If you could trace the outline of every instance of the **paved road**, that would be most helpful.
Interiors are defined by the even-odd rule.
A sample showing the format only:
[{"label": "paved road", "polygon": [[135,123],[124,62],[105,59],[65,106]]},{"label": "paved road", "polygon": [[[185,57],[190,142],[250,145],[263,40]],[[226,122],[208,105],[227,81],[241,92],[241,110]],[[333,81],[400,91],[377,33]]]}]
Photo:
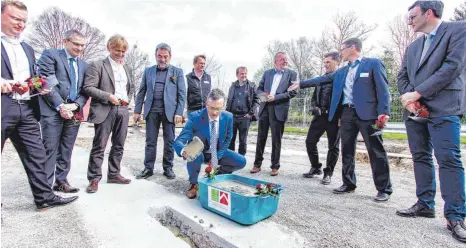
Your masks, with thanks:
[{"label": "paved road", "polygon": [[[156,174],[148,180],[139,180],[124,186],[101,184],[99,193],[91,196],[83,192],[87,183],[85,174],[89,150],[76,148],[70,180],[74,185],[81,188],[80,197],[76,204],[42,213],[34,212],[34,207],[29,189],[17,155],[12,150],[12,146],[8,145],[2,155],[2,218],[2,247],[190,247],[147,214],[151,207],[177,206],[189,215],[195,214],[213,222],[218,235],[224,235],[228,239],[242,245],[238,247],[264,247],[258,245],[254,246],[258,236],[272,240],[278,237],[291,237],[297,242],[303,238],[306,242],[301,246],[292,245],[291,247],[459,247],[460,243],[455,241],[445,227],[445,222],[442,216],[443,202],[438,192],[436,200],[437,219],[416,218],[412,219],[397,217],[394,212],[398,209],[408,207],[415,202],[413,172],[409,170],[392,168],[392,180],[394,187],[394,193],[388,203],[376,203],[371,200],[376,193],[371,176],[370,167],[366,164],[357,164],[358,187],[355,193],[344,195],[335,195],[331,193],[332,189],[340,186],[341,178],[340,174],[341,164],[337,165],[336,173],[330,186],[322,186],[317,179],[305,179],[300,175],[309,169],[309,163],[304,151],[304,145],[301,140],[284,140],[281,173],[278,177],[268,176],[270,160],[264,161],[263,171],[256,175],[249,174],[248,170],[252,165],[255,146],[252,139],[248,148],[248,166],[237,174],[283,184],[285,189],[281,198],[278,212],[270,218],[254,226],[245,228],[216,215],[212,215],[200,208],[196,201],[186,199],[183,195],[188,184],[185,162],[176,157],[174,170],[177,175],[176,180],[166,180],[161,174],[162,139],[159,139]],[[142,169],[144,150],[144,139],[143,134],[130,128],[123,161],[123,175],[135,174]],[[78,145],[89,148],[93,131],[84,124],[80,132]],[[290,247],[277,242],[266,247]]]}]

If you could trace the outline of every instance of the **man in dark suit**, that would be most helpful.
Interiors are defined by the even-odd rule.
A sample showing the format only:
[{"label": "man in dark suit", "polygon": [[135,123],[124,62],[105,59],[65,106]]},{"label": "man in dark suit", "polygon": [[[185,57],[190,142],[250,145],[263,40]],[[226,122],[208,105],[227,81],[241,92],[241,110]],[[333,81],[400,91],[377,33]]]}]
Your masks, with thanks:
[{"label": "man in dark suit", "polygon": [[131,97],[130,93],[133,84],[130,81],[129,70],[124,64],[123,60],[128,47],[128,43],[124,37],[120,35],[114,35],[108,40],[107,45],[110,55],[106,58],[92,63],[86,71],[85,75],[83,91],[91,97],[91,103],[88,122],[94,123],[95,135],[92,148],[90,154],[87,177],[90,182],[86,190],[89,193],[95,193],[98,189],[98,184],[102,177],[102,165],[104,157],[104,152],[111,133],[112,145],[108,159],[109,167],[107,175],[107,183],[128,184],[132,181],[123,177],[120,173],[120,165],[123,154],[129,119],[129,114],[127,104],[126,104]]},{"label": "man in dark suit", "polygon": [[247,137],[249,128],[251,121],[256,121],[256,116],[257,108],[259,104],[259,100],[256,93],[255,94],[256,87],[255,83],[248,80],[247,77],[247,68],[243,66],[236,68],[237,81],[233,82],[229,89],[228,98],[226,108],[226,110],[233,114],[233,135],[229,149],[235,152],[235,145],[237,133],[238,133],[239,139],[238,153],[244,156],[247,150]]},{"label": "man in dark suit", "polygon": [[189,114],[188,121],[180,134],[176,139],[173,145],[177,155],[186,159],[188,156],[184,150],[185,145],[192,141],[193,137],[197,136],[204,144],[204,149],[200,155],[193,161],[187,163],[189,177],[190,187],[186,194],[188,198],[192,199],[197,196],[198,188],[198,178],[202,163],[210,163],[214,169],[218,167],[218,174],[229,174],[246,166],[246,159],[241,155],[228,149],[231,141],[233,124],[233,118],[231,113],[222,110],[224,105],[225,97],[224,93],[218,89],[213,89],[209,94],[205,104],[206,108]]},{"label": "man in dark suit", "polygon": [[[434,201],[436,190],[435,167],[433,161],[432,150],[436,151],[435,156],[439,166],[439,174],[441,194],[445,202],[444,209],[444,215],[447,220],[447,226],[454,238],[462,242],[466,242],[466,230],[464,219],[466,214],[465,199],[465,186],[464,173],[461,156],[460,132],[462,115],[466,113],[466,22],[442,22],[443,3],[439,1],[416,1],[409,9],[408,23],[415,32],[420,32],[425,34],[417,39],[407,48],[398,77],[398,87],[403,105],[406,109],[403,114],[407,131],[410,150],[413,156],[417,201],[411,208],[397,211],[398,215],[406,217],[422,216],[431,218],[435,217]],[[430,113],[427,122],[418,122],[407,117],[416,113],[415,102],[425,105]]]},{"label": "man in dark suit", "polygon": [[[23,83],[28,78],[36,75],[34,50],[26,43],[19,38],[25,27],[28,16],[27,8],[21,1],[1,1],[1,29],[2,33],[1,42],[1,79],[2,91],[1,98],[2,104],[1,119],[1,149],[3,150],[6,140],[10,139],[16,150],[20,158],[25,169],[35,202],[38,210],[45,210],[57,206],[69,204],[78,198],[78,196],[63,198],[55,195],[47,182],[47,178],[45,170],[45,150],[40,135],[40,130],[38,121],[40,118],[40,111],[37,101],[37,97],[31,97],[29,92],[22,95],[12,92],[12,86],[16,83]],[[47,90],[42,93],[51,92]]]},{"label": "man in dark suit", "polygon": [[196,55],[193,60],[193,71],[186,75],[187,89],[187,108],[188,114],[195,111],[205,108],[205,102],[210,91],[212,86],[211,80],[211,76],[205,71],[206,63],[206,55]]},{"label": "man in dark suit", "polygon": [[275,176],[279,174],[280,163],[281,141],[283,135],[285,123],[288,117],[288,113],[290,104],[290,99],[296,96],[297,91],[287,91],[288,87],[292,86],[292,82],[297,80],[297,73],[287,68],[288,62],[287,55],[283,52],[276,52],[274,59],[274,64],[275,68],[265,71],[257,89],[256,94],[265,93],[269,99],[265,102],[261,102],[258,113],[259,118],[256,151],[254,166],[250,172],[255,173],[261,171],[261,166],[264,159],[263,155],[267,139],[269,128],[271,128],[272,140],[271,167],[272,171],[270,175]]},{"label": "man in dark suit", "polygon": [[79,125],[73,119],[73,113],[77,112],[82,115],[82,108],[89,97],[81,93],[84,77],[84,73],[87,68],[88,64],[79,58],[82,54],[85,43],[85,38],[83,34],[77,30],[70,30],[65,32],[64,49],[54,49],[44,50],[41,57],[38,61],[39,73],[42,76],[57,78],[52,92],[39,98],[39,102],[41,110],[41,124],[43,143],[46,150],[46,169],[49,186],[53,186],[53,190],[68,193],[77,193],[79,189],[71,186],[68,181],[67,176],[70,170],[72,151],[79,129]]},{"label": "man in dark suit", "polygon": [[356,189],[355,163],[355,153],[358,132],[362,134],[368,152],[375,185],[378,192],[374,200],[378,202],[387,201],[392,191],[387,153],[384,148],[381,135],[371,135],[378,131],[373,128],[375,121],[379,119],[386,123],[390,114],[390,106],[388,82],[383,63],[378,59],[361,57],[362,42],[356,38],[352,38],[345,41],[342,45],[340,52],[343,61],[348,61],[348,65],[341,68],[333,74],[319,77],[293,85],[289,90],[294,90],[299,87],[303,88],[321,85],[333,82],[332,96],[328,120],[330,121],[334,118],[340,118],[341,125],[340,130],[342,145],[342,171],[343,185],[333,191],[335,194],[350,193]]},{"label": "man in dark suit", "polygon": [[[317,145],[321,136],[326,133],[328,144],[328,149],[326,163],[326,168],[324,168],[324,175],[321,181],[322,184],[327,185],[331,183],[331,179],[336,164],[338,160],[339,153],[340,137],[338,118],[334,118],[330,121],[328,120],[332,91],[332,84],[326,84],[315,88],[311,101],[313,118],[309,128],[306,140],[306,147],[309,159],[311,164],[311,168],[309,172],[303,174],[304,177],[309,178],[322,174],[321,166],[323,165],[319,162],[319,157]],[[332,52],[324,55],[324,62],[325,74],[333,74],[338,68],[340,60],[340,56],[338,52]]]},{"label": "man in dark suit", "polygon": [[164,43],[160,43],[156,48],[156,55],[157,65],[145,69],[139,91],[137,94],[134,115],[134,121],[138,122],[143,105],[144,105],[144,118],[146,121],[146,142],[145,149],[144,170],[135,177],[138,179],[147,178],[153,175],[154,166],[156,158],[157,142],[160,126],[162,123],[163,129],[164,150],[163,155],[163,175],[170,179],[174,179],[175,175],[172,169],[174,156],[173,147],[172,147],[175,135],[175,124],[182,123],[186,94],[186,90],[183,73],[182,69],[169,64],[171,57],[171,47]]}]

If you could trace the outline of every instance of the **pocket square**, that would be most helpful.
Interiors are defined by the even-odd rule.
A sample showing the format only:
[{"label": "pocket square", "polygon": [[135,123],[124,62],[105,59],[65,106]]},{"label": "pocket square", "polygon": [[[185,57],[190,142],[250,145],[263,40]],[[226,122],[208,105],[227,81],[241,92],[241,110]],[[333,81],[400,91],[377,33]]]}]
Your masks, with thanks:
[{"label": "pocket square", "polygon": [[360,77],[368,77],[369,75],[369,73],[360,73]]}]

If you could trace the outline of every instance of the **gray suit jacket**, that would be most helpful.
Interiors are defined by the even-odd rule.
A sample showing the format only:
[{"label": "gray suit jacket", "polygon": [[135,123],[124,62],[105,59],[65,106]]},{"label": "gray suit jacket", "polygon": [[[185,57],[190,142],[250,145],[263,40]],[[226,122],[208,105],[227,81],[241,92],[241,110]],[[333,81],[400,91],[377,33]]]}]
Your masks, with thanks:
[{"label": "gray suit jacket", "polygon": [[[64,49],[51,49],[47,50],[44,50],[39,60],[38,59],[39,75],[42,76],[51,77],[55,76],[56,80],[53,90],[50,94],[39,96],[39,102],[41,110],[41,114],[45,116],[52,116],[58,113],[57,108],[60,104],[65,103],[70,93],[71,81],[71,77],[69,63]],[[77,61],[78,70],[77,74],[78,78],[78,97],[75,102],[80,105],[80,110],[84,106],[88,99],[87,95],[82,94],[82,89],[84,77],[84,74],[88,66],[86,62],[78,58]]]},{"label": "gray suit jacket", "polygon": [[[84,93],[91,97],[90,112],[89,110],[88,122],[99,124],[103,122],[107,117],[112,105],[109,100],[111,94],[115,94],[115,81],[113,71],[108,57],[91,63],[85,73],[83,89]],[[128,96],[128,99],[131,99],[130,92],[132,92],[131,88],[133,85],[130,81],[129,69],[124,64],[124,67],[128,80],[126,87]]]},{"label": "gray suit jacket", "polygon": [[[270,103],[261,102],[259,107],[258,116],[260,117],[263,110],[266,104],[272,104],[274,107],[276,118],[280,121],[286,121],[288,117],[288,113],[290,104],[290,99],[297,95],[297,91],[288,91],[288,87],[292,84],[291,82],[297,80],[297,73],[292,70],[288,69],[284,69],[284,73],[275,94],[275,101]],[[263,92],[268,92],[270,93],[273,81],[273,78],[275,73],[275,69],[271,69],[266,71],[265,71],[263,76],[256,91],[256,94],[259,94]]]},{"label": "gray suit jacket", "polygon": [[[184,79],[183,70],[174,66],[170,65],[168,71],[164,86],[164,94],[163,96],[164,100],[165,114],[169,122],[174,122],[174,115],[183,116],[183,113],[186,100],[186,87]],[[145,69],[139,90],[136,96],[135,113],[141,113],[144,104],[144,119],[146,119],[150,111],[152,105],[155,86],[156,74],[157,65]]]},{"label": "gray suit jacket", "polygon": [[[439,27],[435,36],[422,62],[420,60],[425,38],[422,36],[414,41],[406,50],[402,65],[398,77],[398,89],[401,94],[416,91],[422,95],[420,102],[426,106],[430,112],[430,117],[436,117],[466,114],[466,26],[466,22],[443,22]],[[405,108],[403,115],[405,120],[409,114]]]}]

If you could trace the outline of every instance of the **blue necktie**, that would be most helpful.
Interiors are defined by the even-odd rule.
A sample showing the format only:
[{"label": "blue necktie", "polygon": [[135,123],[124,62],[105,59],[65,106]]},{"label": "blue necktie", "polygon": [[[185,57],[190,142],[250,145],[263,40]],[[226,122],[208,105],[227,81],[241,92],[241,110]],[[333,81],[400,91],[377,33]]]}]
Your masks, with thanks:
[{"label": "blue necktie", "polygon": [[75,58],[69,58],[70,73],[71,79],[70,99],[71,101],[75,101],[77,97],[78,93],[77,91],[77,87],[76,72],[73,63],[75,62]]},{"label": "blue necktie", "polygon": [[210,146],[211,158],[212,166],[214,169],[218,167],[217,147],[218,139],[218,135],[216,131],[216,120],[212,120],[214,121],[211,121],[211,126],[210,135],[211,133],[210,142]]},{"label": "blue necktie", "polygon": [[352,64],[350,64],[350,67],[353,68],[357,66],[357,64],[358,66],[360,62],[361,61],[357,60]]},{"label": "blue necktie", "polygon": [[429,34],[426,38],[424,44],[423,50],[422,51],[421,58],[420,62],[422,62],[431,44],[433,39],[434,39],[435,35],[431,34]]}]

